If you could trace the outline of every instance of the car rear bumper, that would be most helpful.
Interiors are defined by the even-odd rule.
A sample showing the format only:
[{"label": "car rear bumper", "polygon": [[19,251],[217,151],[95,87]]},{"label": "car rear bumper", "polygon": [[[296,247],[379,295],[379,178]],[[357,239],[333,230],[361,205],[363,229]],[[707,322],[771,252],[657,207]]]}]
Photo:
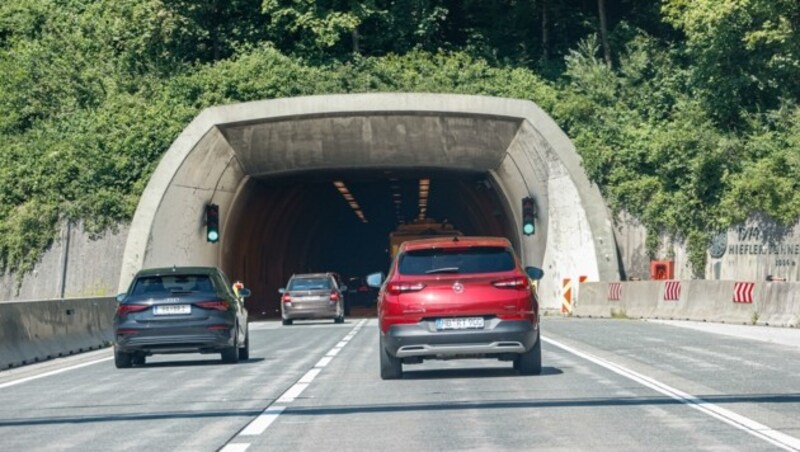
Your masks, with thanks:
[{"label": "car rear bumper", "polygon": [[231,329],[212,330],[205,328],[170,329],[166,331],[158,331],[158,329],[125,330],[125,335],[115,331],[115,345],[118,350],[124,352],[171,353],[214,352],[234,346],[235,342]]},{"label": "car rear bumper", "polygon": [[331,318],[336,318],[339,314],[338,304],[334,304],[329,306],[319,307],[310,307],[306,308],[290,307],[284,306],[282,313],[283,319],[292,320],[310,319]]},{"label": "car rear bumper", "polygon": [[538,326],[526,321],[508,321],[492,318],[485,321],[484,329],[436,331],[434,320],[427,320],[411,325],[393,325],[383,337],[383,345],[390,355],[400,358],[414,357],[433,358],[451,358],[475,356],[490,356],[525,353],[535,345],[538,335]]}]

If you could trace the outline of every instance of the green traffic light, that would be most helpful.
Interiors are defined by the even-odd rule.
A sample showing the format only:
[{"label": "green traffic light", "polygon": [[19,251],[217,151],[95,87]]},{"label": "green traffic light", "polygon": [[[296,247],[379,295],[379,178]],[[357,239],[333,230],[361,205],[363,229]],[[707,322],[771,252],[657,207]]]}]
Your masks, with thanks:
[{"label": "green traffic light", "polygon": [[524,234],[529,235],[533,234],[535,229],[533,224],[532,223],[528,223],[523,226],[523,230]]},{"label": "green traffic light", "polygon": [[218,241],[219,237],[219,234],[216,230],[212,230],[207,232],[207,240],[210,242],[214,243]]}]

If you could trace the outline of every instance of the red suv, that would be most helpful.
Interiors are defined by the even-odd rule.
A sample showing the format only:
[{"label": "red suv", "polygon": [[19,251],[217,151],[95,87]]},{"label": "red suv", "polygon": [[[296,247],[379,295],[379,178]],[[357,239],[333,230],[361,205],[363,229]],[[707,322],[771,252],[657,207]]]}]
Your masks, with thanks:
[{"label": "red suv", "polygon": [[541,347],[539,339],[539,323],[538,302],[535,285],[530,281],[540,279],[544,272],[535,266],[522,269],[507,239],[498,237],[468,237],[463,236],[409,241],[402,244],[385,280],[380,272],[367,277],[368,285],[381,288],[377,299],[380,331],[380,366],[382,379],[402,378],[403,364],[420,364],[426,359],[489,358],[513,362],[514,368],[523,374],[541,374]]}]

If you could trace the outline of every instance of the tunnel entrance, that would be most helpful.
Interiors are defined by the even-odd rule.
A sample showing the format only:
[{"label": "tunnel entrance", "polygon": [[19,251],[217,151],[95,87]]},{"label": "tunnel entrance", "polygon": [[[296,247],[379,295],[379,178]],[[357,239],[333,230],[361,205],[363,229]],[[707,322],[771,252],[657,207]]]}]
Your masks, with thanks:
[{"label": "tunnel entrance", "polygon": [[[254,315],[274,317],[278,290],[293,272],[332,270],[346,278],[388,268],[388,234],[401,221],[409,221],[419,215],[418,191],[421,178],[430,180],[430,196],[425,217],[447,221],[466,234],[502,235],[510,239],[523,264],[544,268],[545,274],[538,287],[544,308],[560,309],[564,279],[619,280],[619,267],[609,213],[597,187],[591,184],[569,139],[546,113],[530,101],[479,96],[408,93],[376,93],[285,98],[214,107],[204,110],[183,131],[163,157],[143,193],[129,230],[118,286],[123,292],[138,269],[179,265],[217,265],[252,288]],[[206,242],[204,216],[207,204],[219,205],[222,239],[217,243]],[[521,230],[522,200],[531,197],[535,208],[535,235],[524,235]],[[364,223],[343,198],[335,183],[342,183],[358,204]],[[399,209],[395,209],[395,197],[401,198]]]},{"label": "tunnel entrance", "polygon": [[491,175],[484,172],[452,171],[437,169],[400,170],[392,169],[378,169],[366,171],[321,171],[273,177],[251,178],[237,197],[223,232],[224,253],[222,268],[231,278],[243,281],[254,292],[248,308],[256,317],[278,317],[280,308],[278,291],[293,273],[336,271],[347,282],[376,271],[387,271],[390,262],[389,235],[400,224],[426,219],[449,223],[466,235],[486,235],[503,236],[513,240],[515,233],[512,218],[495,190]]}]

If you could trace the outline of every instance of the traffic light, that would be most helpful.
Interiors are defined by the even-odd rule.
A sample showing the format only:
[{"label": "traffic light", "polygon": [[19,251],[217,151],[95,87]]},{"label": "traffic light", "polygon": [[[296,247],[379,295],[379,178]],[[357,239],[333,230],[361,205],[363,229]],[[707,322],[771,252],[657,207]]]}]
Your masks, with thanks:
[{"label": "traffic light", "polygon": [[522,199],[522,230],[525,235],[533,235],[535,232],[535,224],[534,220],[535,214],[535,208],[534,201],[532,197],[526,197]]},{"label": "traffic light", "polygon": [[218,205],[214,204],[208,204],[206,207],[206,237],[208,242],[213,243],[217,243],[219,239],[220,235],[219,230],[219,209]]}]

